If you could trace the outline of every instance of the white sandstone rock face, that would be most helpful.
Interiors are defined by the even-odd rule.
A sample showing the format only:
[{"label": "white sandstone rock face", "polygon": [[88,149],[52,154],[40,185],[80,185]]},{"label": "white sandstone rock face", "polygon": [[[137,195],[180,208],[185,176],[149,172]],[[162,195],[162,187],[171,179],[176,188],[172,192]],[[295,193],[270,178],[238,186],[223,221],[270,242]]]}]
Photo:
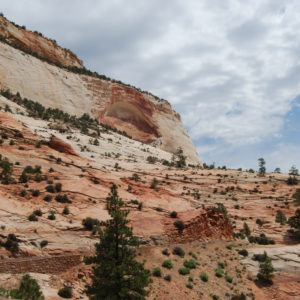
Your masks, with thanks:
[{"label": "white sandstone rock face", "polygon": [[168,102],[140,92],[133,88],[124,85],[103,80],[90,76],[76,74],[45,62],[1,42],[0,43],[0,88],[9,89],[14,93],[20,92],[21,96],[38,102],[47,107],[58,108],[66,112],[80,116],[85,112],[96,118],[101,122],[125,131],[134,138],[145,143],[155,145],[159,148],[173,153],[181,146],[190,163],[196,164],[201,163],[194,146],[177,113],[173,110]]}]

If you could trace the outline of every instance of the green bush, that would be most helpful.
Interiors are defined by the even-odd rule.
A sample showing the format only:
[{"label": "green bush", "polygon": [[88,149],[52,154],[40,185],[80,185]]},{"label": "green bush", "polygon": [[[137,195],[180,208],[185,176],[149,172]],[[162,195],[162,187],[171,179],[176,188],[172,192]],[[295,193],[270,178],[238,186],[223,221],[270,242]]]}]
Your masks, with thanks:
[{"label": "green bush", "polygon": [[165,260],[164,262],[163,260],[162,266],[165,268],[172,269],[173,268],[173,264],[171,260]]},{"label": "green bush", "polygon": [[283,225],[287,222],[287,218],[286,217],[282,211],[283,210],[278,210],[276,214],[276,217],[275,221],[281,224],[282,225]]},{"label": "green bush", "polygon": [[173,223],[176,228],[180,231],[182,231],[183,230],[185,226],[183,222],[184,221],[177,220],[179,221],[176,221]]},{"label": "green bush", "polygon": [[83,218],[82,225],[84,226],[86,230],[91,230],[89,231],[93,230],[94,227],[99,225],[100,223],[98,219],[90,218],[92,217],[88,217],[84,219]]},{"label": "green bush", "polygon": [[215,268],[215,273],[216,277],[222,277],[223,276],[223,272],[222,269],[218,268],[216,270]]},{"label": "green bush", "polygon": [[161,277],[162,275],[161,269],[159,267],[155,267],[152,272],[152,275],[156,277]]},{"label": "green bush", "polygon": [[56,201],[60,203],[71,203],[73,202],[69,200],[67,195],[65,194],[63,195],[57,195],[55,198]]},{"label": "green bush", "polygon": [[233,279],[230,275],[226,274],[225,277],[226,281],[230,283],[232,283]]},{"label": "green bush", "polygon": [[39,209],[34,211],[34,215],[38,216],[42,216],[42,211]]},{"label": "green bush", "polygon": [[178,270],[178,271],[180,275],[186,275],[190,273],[190,269],[185,267],[183,267]]},{"label": "green bush", "polygon": [[187,288],[192,289],[193,287],[194,286],[190,283],[187,283],[186,286]]},{"label": "green bush", "polygon": [[195,268],[196,268],[196,263],[194,259],[189,259],[191,260],[185,260],[183,265],[185,265],[183,266],[190,269]]},{"label": "green bush", "polygon": [[243,250],[239,250],[238,253],[239,254],[245,257],[248,256],[248,251],[245,249],[241,249]]},{"label": "green bush", "polygon": [[172,211],[170,214],[171,219],[172,218],[176,218],[178,214],[177,213],[176,211]]},{"label": "green bush", "polygon": [[170,255],[169,250],[166,248],[162,250],[162,254],[168,256]]},{"label": "green bush", "polygon": [[71,298],[73,297],[72,293],[72,289],[69,287],[65,287],[61,288],[58,292],[58,295],[63,298]]},{"label": "green bush", "polygon": [[27,194],[26,190],[21,190],[20,195],[21,197],[25,197]]},{"label": "green bush", "polygon": [[70,212],[69,208],[66,206],[65,206],[62,213],[65,215],[68,215]]},{"label": "green bush", "polygon": [[17,237],[16,238],[15,234],[8,234],[8,236],[6,242],[4,244],[5,249],[9,251],[13,254],[17,253],[19,251],[19,247]]},{"label": "green bush", "polygon": [[53,211],[48,215],[48,219],[51,220],[55,220],[56,218],[55,214]]},{"label": "green bush", "polygon": [[200,275],[201,280],[205,282],[209,281],[208,280],[208,275],[204,272],[203,271]]},{"label": "green bush", "polygon": [[42,292],[38,283],[35,279],[31,278],[29,274],[26,274],[22,277],[19,288],[17,293],[18,293],[20,297],[19,299],[34,300],[40,300],[44,299]]},{"label": "green bush", "polygon": [[221,261],[219,261],[218,264],[219,267],[223,269],[225,268],[226,264],[225,262]]},{"label": "green bush", "polygon": [[32,196],[37,197],[40,195],[40,191],[38,190],[33,190],[32,192]]},{"label": "green bush", "polygon": [[52,196],[51,195],[47,195],[42,199],[47,202],[51,202],[52,200]]},{"label": "green bush", "polygon": [[57,192],[61,192],[62,190],[62,184],[60,183],[56,183],[55,186],[55,191]]},{"label": "green bush", "polygon": [[164,280],[169,281],[171,281],[171,276],[172,275],[168,274],[164,276]]},{"label": "green bush", "polygon": [[46,240],[42,240],[40,243],[40,247],[43,248],[47,246],[48,245],[48,241]]},{"label": "green bush", "polygon": [[38,219],[36,215],[35,214],[31,214],[30,216],[29,214],[28,220],[31,221],[38,221]]},{"label": "green bush", "polygon": [[247,299],[245,295],[243,294],[245,293],[240,293],[242,294],[234,295],[230,298],[232,299],[230,300],[246,300]]},{"label": "green bush", "polygon": [[176,247],[178,246],[174,247],[172,253],[175,255],[177,255],[181,257],[184,257],[185,253],[183,249],[180,247]]},{"label": "green bush", "polygon": [[227,247],[226,248],[230,250],[232,250],[232,245],[230,244],[225,246]]},{"label": "green bush", "polygon": [[55,193],[55,189],[53,185],[49,185],[45,187],[46,191],[50,193]]}]

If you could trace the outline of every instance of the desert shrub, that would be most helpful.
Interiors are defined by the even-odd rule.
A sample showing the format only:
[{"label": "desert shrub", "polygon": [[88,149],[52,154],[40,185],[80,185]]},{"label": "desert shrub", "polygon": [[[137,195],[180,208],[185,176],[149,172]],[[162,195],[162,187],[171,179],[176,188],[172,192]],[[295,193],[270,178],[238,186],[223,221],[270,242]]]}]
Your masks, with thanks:
[{"label": "desert shrub", "polygon": [[18,252],[19,251],[19,247],[17,238],[16,238],[15,234],[8,234],[8,236],[6,242],[4,244],[5,249],[9,251],[14,254]]},{"label": "desert shrub", "polygon": [[51,202],[52,200],[52,196],[51,195],[47,195],[42,199],[47,202]]},{"label": "desert shrub", "polygon": [[162,275],[161,269],[159,267],[155,267],[152,272],[152,275],[156,277],[161,277]]},{"label": "desert shrub", "polygon": [[168,256],[170,255],[169,250],[166,248],[162,250],[162,254]]},{"label": "desert shrub", "polygon": [[136,182],[140,181],[141,178],[140,177],[137,173],[134,173],[130,179],[135,181]]},{"label": "desert shrub", "polygon": [[230,298],[232,299],[230,300],[246,300],[246,295],[245,297],[244,293],[240,293],[242,294],[234,295]]},{"label": "desert shrub", "polygon": [[65,194],[63,195],[57,195],[55,198],[56,201],[60,203],[72,203],[72,201],[67,198],[69,197]]},{"label": "desert shrub", "polygon": [[162,267],[166,268],[171,269],[173,268],[173,264],[171,260],[170,259],[168,260],[163,261],[162,266]]},{"label": "desert shrub", "polygon": [[158,160],[158,158],[153,156],[148,156],[147,158],[147,162],[153,164]]},{"label": "desert shrub", "polygon": [[23,171],[19,178],[19,182],[22,183],[26,183],[28,180],[29,179],[27,174]]},{"label": "desert shrub", "polygon": [[40,191],[38,190],[32,190],[32,196],[37,197],[40,195]]},{"label": "desert shrub", "polygon": [[39,209],[34,211],[34,215],[38,216],[42,216],[42,211]]},{"label": "desert shrub", "polygon": [[40,243],[40,247],[43,248],[47,246],[48,245],[48,241],[46,240],[42,240]]},{"label": "desert shrub", "polygon": [[200,275],[201,280],[205,282],[209,281],[208,280],[208,275],[206,273],[202,272]]},{"label": "desert shrub", "polygon": [[55,189],[53,185],[47,185],[49,186],[45,186],[47,187],[45,188],[47,192],[51,193],[55,193]]},{"label": "desert shrub", "polygon": [[156,178],[153,178],[153,179],[150,186],[151,189],[156,189],[157,186],[159,182],[158,181]]},{"label": "desert shrub", "polygon": [[25,197],[27,194],[26,190],[21,190],[20,195],[21,197]]},{"label": "desert shrub", "polygon": [[174,246],[172,253],[175,255],[177,255],[181,257],[184,257],[185,253],[183,249],[180,247],[176,246],[175,248]]},{"label": "desert shrub", "polygon": [[187,283],[186,286],[187,288],[192,289],[193,287],[194,286],[190,283]]},{"label": "desert shrub", "polygon": [[38,220],[37,216],[33,213],[34,214],[29,215],[28,220],[31,221],[38,221]]},{"label": "desert shrub", "polygon": [[262,253],[264,254],[254,254],[252,258],[252,260],[256,261],[263,262],[265,261],[267,256],[266,252]]},{"label": "desert shrub", "polygon": [[178,271],[180,275],[186,275],[190,273],[190,269],[185,267],[182,267],[181,269],[180,267]]},{"label": "desert shrub", "polygon": [[223,272],[222,269],[218,268],[216,270],[215,268],[215,273],[216,277],[222,277],[223,276]]},{"label": "desert shrub", "polygon": [[195,268],[196,268],[196,263],[194,259],[189,259],[191,260],[185,260],[183,264],[184,266],[185,267],[190,269]]},{"label": "desert shrub", "polygon": [[176,211],[172,211],[170,214],[171,219],[172,218],[176,218],[178,214],[177,213]]},{"label": "desert shrub", "polygon": [[239,254],[245,257],[248,256],[248,251],[245,249],[241,249],[243,250],[239,250],[238,253]]},{"label": "desert shrub", "polygon": [[56,218],[54,211],[51,211],[49,215],[48,214],[48,219],[51,220],[55,220]]},{"label": "desert shrub", "polygon": [[218,264],[219,267],[223,269],[225,268],[226,264],[225,262],[221,261],[219,261]]},{"label": "desert shrub", "polygon": [[270,239],[263,233],[261,233],[259,237],[250,236],[249,238],[249,242],[252,243],[257,243],[261,245],[264,245],[275,244],[275,241]]},{"label": "desert shrub", "polygon": [[100,223],[98,219],[90,218],[92,217],[88,217],[84,219],[83,218],[82,224],[85,228],[86,229],[92,231],[94,227],[99,225]]},{"label": "desert shrub", "polygon": [[58,295],[63,298],[71,298],[73,297],[72,293],[72,289],[69,287],[65,287],[61,288],[58,292]]},{"label": "desert shrub", "polygon": [[68,215],[70,212],[68,207],[66,206],[65,206],[62,213],[65,215]]},{"label": "desert shrub", "polygon": [[230,275],[226,274],[225,277],[226,281],[230,283],[232,283],[233,279]]},{"label": "desert shrub", "polygon": [[257,224],[260,226],[262,226],[264,223],[262,220],[258,218],[256,221],[256,225]]},{"label": "desert shrub", "polygon": [[282,224],[280,225],[284,225],[286,223],[287,219],[283,212],[280,210],[278,210],[276,214],[275,222],[276,220],[276,222]]},{"label": "desert shrub", "polygon": [[57,192],[61,192],[62,190],[62,184],[60,183],[56,183],[55,186],[55,191]]},{"label": "desert shrub", "polygon": [[185,226],[183,221],[177,220],[179,221],[176,221],[173,223],[176,228],[181,232],[184,228]]},{"label": "desert shrub", "polygon": [[164,276],[164,280],[169,281],[171,281],[171,276],[172,275],[168,274]]},{"label": "desert shrub", "polygon": [[233,245],[229,244],[225,246],[227,247],[226,248],[230,250],[232,250],[232,246]]}]

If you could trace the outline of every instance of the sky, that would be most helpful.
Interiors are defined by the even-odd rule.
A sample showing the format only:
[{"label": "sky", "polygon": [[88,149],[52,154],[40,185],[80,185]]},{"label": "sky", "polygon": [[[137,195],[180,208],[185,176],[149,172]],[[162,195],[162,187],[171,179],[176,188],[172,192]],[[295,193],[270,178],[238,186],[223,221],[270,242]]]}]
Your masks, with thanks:
[{"label": "sky", "polygon": [[8,19],[31,30],[36,30],[57,41],[59,45],[72,50],[84,61],[84,65],[89,69],[148,91],[170,102],[181,118],[193,141],[202,162],[234,168],[258,169],[258,158],[263,157],[266,162],[267,171],[271,173],[277,166],[286,173],[293,164],[300,168],[300,0],[171,0],[167,1],[155,0],[50,0],[0,0],[0,9]]}]

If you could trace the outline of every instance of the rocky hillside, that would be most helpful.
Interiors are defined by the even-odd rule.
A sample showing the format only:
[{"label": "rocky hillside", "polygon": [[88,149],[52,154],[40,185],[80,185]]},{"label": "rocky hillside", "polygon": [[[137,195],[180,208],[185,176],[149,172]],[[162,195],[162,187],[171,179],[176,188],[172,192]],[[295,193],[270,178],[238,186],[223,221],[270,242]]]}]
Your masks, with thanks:
[{"label": "rocky hillside", "polygon": [[[99,76],[82,68],[82,64],[74,54],[57,46],[55,42],[50,41],[36,34],[15,26],[0,16],[0,35],[3,39],[0,43],[0,88],[9,89],[14,93],[18,93],[22,96],[38,102],[47,107],[58,108],[78,116],[87,113],[101,122],[109,125],[127,133],[135,139],[148,144],[154,145],[168,152],[175,153],[181,147],[189,162],[195,165],[201,163],[193,144],[178,115],[172,108],[168,102],[160,99],[148,93],[142,92],[135,88],[108,79],[104,76]],[[32,52],[38,54],[33,57]],[[17,46],[17,50],[11,46]]]},{"label": "rocky hillside", "polygon": [[[18,286],[22,273],[28,272],[37,279],[47,300],[61,299],[57,293],[64,285],[72,288],[74,299],[87,299],[84,289],[91,276],[91,266],[83,264],[83,257],[94,252],[94,244],[99,241],[98,229],[102,221],[107,220],[106,200],[111,184],[115,183],[129,213],[128,217],[134,233],[142,243],[137,256],[153,273],[149,299],[296,299],[300,293],[300,244],[285,219],[294,215],[297,208],[294,195],[300,191],[300,176],[294,176],[291,183],[287,174],[272,173],[261,176],[252,170],[247,171],[201,166],[194,147],[177,114],[172,109],[168,102],[134,88],[87,71],[79,61],[60,49],[56,51],[53,43],[35,33],[31,33],[0,18],[4,26],[0,50],[0,289],[0,296]],[[274,286],[265,286],[256,281],[260,258],[265,250],[272,259],[275,271]],[[22,35],[20,40],[29,45],[33,37],[37,39],[36,45],[51,43],[40,52],[13,42],[12,35]],[[181,145],[184,152],[173,155]],[[184,155],[188,156],[187,162],[194,164],[186,165]],[[65,62],[54,59],[65,57]]]},{"label": "rocky hillside", "polygon": [[[284,174],[269,174],[265,177],[260,177],[255,173],[224,169],[178,168],[171,166],[172,154],[129,138],[87,120],[88,133],[83,133],[75,125],[83,120],[78,118],[75,123],[55,119],[55,113],[47,121],[35,116],[33,111],[17,103],[17,96],[6,98],[0,96],[0,131],[1,139],[0,154],[11,163],[12,169],[10,180],[0,180],[0,212],[1,240],[0,254],[3,260],[0,270],[0,286],[10,288],[18,283],[20,272],[29,271],[39,280],[47,299],[56,299],[58,289],[65,284],[72,286],[76,297],[85,298],[83,291],[84,285],[90,274],[90,269],[82,263],[82,256],[90,253],[98,237],[91,226],[84,225],[87,218],[95,220],[106,220],[105,199],[112,181],[118,185],[119,193],[130,212],[129,217],[135,233],[143,243],[139,258],[147,260],[147,268],[161,267],[163,276],[171,275],[171,282],[154,276],[149,299],[173,299],[177,297],[184,299],[210,299],[212,295],[222,297],[243,292],[250,300],[253,295],[258,299],[292,299],[300,292],[298,287],[300,264],[298,253],[300,248],[288,231],[288,225],[276,223],[276,210],[281,209],[288,218],[296,212],[292,196],[299,185],[290,186],[286,183],[288,176]],[[274,287],[262,289],[252,282],[258,270],[258,262],[253,259],[254,254],[261,254],[265,249],[273,259],[276,272]],[[198,265],[185,276],[178,273],[185,260],[192,258]],[[249,225],[252,237],[261,239],[251,244],[241,233],[245,222]],[[226,264],[223,277],[217,278],[214,272],[221,260]],[[173,262],[173,269],[164,269],[161,265],[166,258]],[[172,253],[178,245],[186,254],[184,258]],[[18,244],[18,251],[14,252],[10,239],[13,233]],[[181,231],[173,224],[177,221],[183,222],[184,227]],[[246,249],[249,254],[246,258],[238,252]],[[200,276],[205,272],[209,279],[205,283]],[[239,238],[233,240],[233,233]],[[164,255],[167,248],[169,255]]]}]

